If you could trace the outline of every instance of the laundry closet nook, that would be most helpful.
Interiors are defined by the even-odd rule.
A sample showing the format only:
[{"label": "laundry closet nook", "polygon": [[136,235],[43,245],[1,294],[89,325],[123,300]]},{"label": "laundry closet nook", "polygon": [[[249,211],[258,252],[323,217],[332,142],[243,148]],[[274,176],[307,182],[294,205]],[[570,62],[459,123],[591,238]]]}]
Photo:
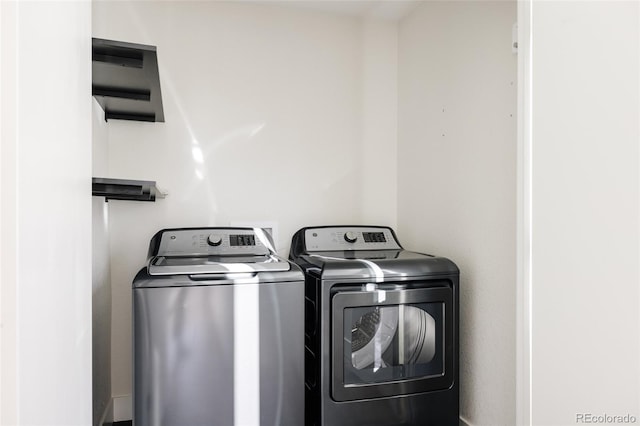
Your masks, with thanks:
[{"label": "laundry closet nook", "polygon": [[[104,312],[94,312],[94,322],[104,323],[101,348],[110,347],[110,355],[93,353],[111,367],[111,376],[93,382],[96,396],[110,385],[116,414],[132,402],[131,280],[143,263],[149,238],[161,228],[273,223],[276,249],[286,257],[293,232],[310,224],[381,224],[396,227],[406,248],[453,258],[461,268],[460,413],[472,424],[513,424],[515,420],[515,292],[517,100],[517,57],[515,47],[516,2],[138,2],[94,2],[92,37],[156,46],[165,122],[155,123],[103,119],[103,111],[94,103],[94,176],[156,181],[169,195],[153,203],[94,200],[94,214],[109,219],[100,223],[102,236],[93,243],[110,247],[95,264],[109,265],[111,302],[94,301]],[[107,404],[105,397],[94,401],[96,409]]]}]

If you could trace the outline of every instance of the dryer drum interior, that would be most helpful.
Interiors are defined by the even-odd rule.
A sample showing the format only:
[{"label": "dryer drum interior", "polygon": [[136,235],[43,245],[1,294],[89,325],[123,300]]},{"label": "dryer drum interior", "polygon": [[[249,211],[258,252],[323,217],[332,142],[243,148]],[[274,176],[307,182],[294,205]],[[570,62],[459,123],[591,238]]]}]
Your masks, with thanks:
[{"label": "dryer drum interior", "polygon": [[436,357],[436,350],[441,333],[437,332],[437,319],[441,320],[438,310],[436,304],[422,304],[425,306],[414,305],[376,306],[368,307],[348,308],[344,310],[346,330],[343,335],[345,343],[343,347],[344,353],[345,383],[370,383],[410,376],[429,375],[442,370],[442,357]]},{"label": "dryer drum interior", "polygon": [[[432,360],[435,354],[435,319],[426,312],[413,306],[402,306],[376,307],[361,316],[352,324],[351,339],[351,350],[352,366],[357,369],[362,369],[370,366],[376,362],[379,369],[392,365],[404,365],[422,363],[426,363]],[[394,351],[392,344],[395,340],[398,351]]]}]

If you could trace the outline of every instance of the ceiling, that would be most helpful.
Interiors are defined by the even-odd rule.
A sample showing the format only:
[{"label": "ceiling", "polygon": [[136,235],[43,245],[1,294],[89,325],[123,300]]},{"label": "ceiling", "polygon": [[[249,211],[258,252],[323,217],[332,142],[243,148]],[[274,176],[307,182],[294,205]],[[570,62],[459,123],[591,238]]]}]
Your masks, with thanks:
[{"label": "ceiling", "polygon": [[395,21],[400,20],[425,0],[380,0],[376,1],[368,0],[265,0],[255,0],[252,2],[259,3],[277,4],[284,6],[297,7],[347,15],[364,18],[367,17]]}]

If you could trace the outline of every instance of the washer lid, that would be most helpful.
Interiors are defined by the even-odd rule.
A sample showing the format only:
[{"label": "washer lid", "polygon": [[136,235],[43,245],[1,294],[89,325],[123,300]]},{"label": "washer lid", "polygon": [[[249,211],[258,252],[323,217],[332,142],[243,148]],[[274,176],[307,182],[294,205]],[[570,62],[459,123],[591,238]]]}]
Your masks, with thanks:
[{"label": "washer lid", "polygon": [[179,257],[175,256],[156,256],[151,259],[148,266],[148,271],[150,275],[182,275],[205,274],[221,274],[244,273],[270,272],[289,271],[291,267],[287,261],[273,254],[266,255],[232,255]]}]

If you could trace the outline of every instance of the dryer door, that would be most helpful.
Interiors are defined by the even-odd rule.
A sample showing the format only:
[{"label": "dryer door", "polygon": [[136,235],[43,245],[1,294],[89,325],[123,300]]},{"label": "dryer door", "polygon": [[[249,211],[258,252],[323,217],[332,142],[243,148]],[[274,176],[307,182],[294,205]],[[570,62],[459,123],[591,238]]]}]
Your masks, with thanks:
[{"label": "dryer door", "polygon": [[332,398],[337,401],[344,401],[414,393],[447,388],[453,384],[454,325],[452,289],[447,286],[424,288],[400,288],[396,286],[368,284],[359,291],[348,290],[335,293],[332,300]]}]

